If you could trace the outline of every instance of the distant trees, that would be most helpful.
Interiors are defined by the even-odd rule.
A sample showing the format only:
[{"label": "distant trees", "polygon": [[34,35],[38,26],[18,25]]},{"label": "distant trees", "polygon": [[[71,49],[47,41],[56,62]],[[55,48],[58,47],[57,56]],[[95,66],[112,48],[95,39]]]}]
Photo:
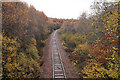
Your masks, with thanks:
[{"label": "distant trees", "polygon": [[61,19],[53,18],[49,18],[49,20],[47,21],[49,24],[50,28],[50,32],[49,33],[53,32],[55,30],[60,28],[62,24],[65,20],[66,19]]}]

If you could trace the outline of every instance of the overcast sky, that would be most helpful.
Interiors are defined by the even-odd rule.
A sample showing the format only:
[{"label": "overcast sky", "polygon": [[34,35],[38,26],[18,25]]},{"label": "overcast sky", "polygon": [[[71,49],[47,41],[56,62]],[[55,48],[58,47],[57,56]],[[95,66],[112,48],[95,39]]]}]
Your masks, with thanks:
[{"label": "overcast sky", "polygon": [[90,6],[94,0],[22,0],[25,1],[29,4],[33,5],[37,10],[42,11],[49,17],[58,18],[64,18],[68,19],[66,18],[70,19],[72,18],[77,19],[81,14],[81,13],[86,11],[89,15],[90,11]]}]

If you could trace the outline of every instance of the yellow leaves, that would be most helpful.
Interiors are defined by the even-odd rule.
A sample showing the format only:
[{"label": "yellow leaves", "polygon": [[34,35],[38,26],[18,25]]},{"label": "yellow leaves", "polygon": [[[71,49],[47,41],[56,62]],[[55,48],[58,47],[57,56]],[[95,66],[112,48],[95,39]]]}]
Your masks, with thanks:
[{"label": "yellow leaves", "polygon": [[111,47],[115,50],[117,50],[119,49],[115,47]]},{"label": "yellow leaves", "polygon": [[2,39],[2,34],[0,32],[0,45],[1,47]]},{"label": "yellow leaves", "polygon": [[8,47],[7,50],[11,52],[13,51],[13,48],[12,47]]},{"label": "yellow leaves", "polygon": [[16,57],[16,51],[12,53],[11,56],[12,57]]},{"label": "yellow leaves", "polygon": [[86,43],[84,44],[79,44],[74,50],[73,54],[76,54],[74,55],[84,53],[88,53],[88,52],[90,49],[88,44]]},{"label": "yellow leaves", "polygon": [[6,59],[9,61],[7,62],[11,62],[11,58]]},{"label": "yellow leaves", "polygon": [[27,74],[24,74],[23,77],[26,78],[27,76]]},{"label": "yellow leaves", "polygon": [[7,65],[3,65],[6,67],[3,68],[6,68],[9,72],[12,71],[13,68],[13,64],[9,63],[5,64]]},{"label": "yellow leaves", "polygon": [[119,76],[118,77],[119,72],[117,70],[119,69],[113,69],[115,70],[111,69],[110,69],[108,73],[110,77],[114,78],[118,78]]},{"label": "yellow leaves", "polygon": [[[46,41],[42,39],[46,39],[47,35],[48,35],[47,33],[48,27],[47,22],[44,21],[42,17],[44,16],[37,14],[40,12],[34,9],[30,9],[26,4],[22,3],[14,3],[8,4],[10,3],[7,3],[3,4],[3,5],[3,21],[5,34],[2,35],[4,35],[3,40],[2,49],[3,47],[3,61],[4,65],[3,67],[5,71],[5,76],[16,77],[26,77],[24,78],[31,76],[38,76],[41,68],[40,67],[40,57],[38,53],[41,55],[41,43],[44,44],[45,44]],[[39,37],[36,39],[40,39],[37,43],[35,37]],[[32,28],[33,30],[35,26],[37,30],[33,31],[35,30],[32,31]],[[0,35],[0,44],[1,42],[1,33]],[[36,47],[36,45],[39,45],[40,47]],[[15,38],[16,36],[17,38],[17,39]],[[40,44],[35,44],[38,43]],[[6,35],[7,33],[7,37]],[[39,52],[38,51],[39,48]],[[42,35],[44,36],[41,36]],[[29,74],[30,73],[32,74]]]},{"label": "yellow leaves", "polygon": [[[34,55],[32,56],[29,55],[29,57],[26,53],[20,52],[19,54],[18,61],[19,61],[19,65],[22,65],[23,66],[19,68],[21,69],[18,68],[20,67],[16,68],[21,71],[20,72],[19,76],[20,75],[24,78],[34,78],[31,76],[37,76],[34,74],[37,74],[36,71],[41,71],[41,68],[38,61],[41,59],[35,60],[37,59],[33,59]],[[29,74],[28,74],[24,74],[27,72],[28,73],[28,69],[29,70]],[[24,76],[23,77],[23,75],[24,75]]]},{"label": "yellow leaves", "polygon": [[76,55],[78,54],[73,54]]},{"label": "yellow leaves", "polygon": [[105,29],[108,30],[108,29],[109,28]]},{"label": "yellow leaves", "polygon": [[73,65],[76,66],[76,63],[72,61]]},{"label": "yellow leaves", "polygon": [[16,39],[11,39],[5,36],[4,38],[3,36],[3,43],[2,48],[4,49],[3,53],[7,53],[8,55],[7,56],[11,54],[11,56],[16,56],[16,52],[18,48],[19,45],[16,41]]},{"label": "yellow leaves", "polygon": [[30,67],[30,70],[33,71],[34,71],[34,69],[31,65]]},{"label": "yellow leaves", "polygon": [[107,33],[110,34],[110,32]]},{"label": "yellow leaves", "polygon": [[116,40],[111,40],[114,42]]},{"label": "yellow leaves", "polygon": [[98,64],[97,61],[96,61],[93,59],[89,60],[92,62],[88,62],[87,65],[87,67],[86,65],[82,71],[85,75],[86,73],[88,77],[84,76],[84,78],[101,78],[99,77],[105,78],[104,74],[105,75],[107,72],[108,74],[108,70],[106,70],[103,66],[102,68],[101,64]]},{"label": "yellow leaves", "polygon": [[79,47],[77,48],[83,49],[81,50],[88,49],[88,45],[86,44],[81,44],[77,46]]},{"label": "yellow leaves", "polygon": [[31,44],[35,45],[36,47],[36,39],[34,38],[31,39]]},{"label": "yellow leaves", "polygon": [[41,43],[44,44],[46,43],[46,40],[41,40]]},{"label": "yellow leaves", "polygon": [[75,66],[77,65],[78,61],[79,60],[75,60],[71,62],[73,63],[72,64]]},{"label": "yellow leaves", "polygon": [[14,65],[16,67],[18,67],[20,65],[15,62]]}]

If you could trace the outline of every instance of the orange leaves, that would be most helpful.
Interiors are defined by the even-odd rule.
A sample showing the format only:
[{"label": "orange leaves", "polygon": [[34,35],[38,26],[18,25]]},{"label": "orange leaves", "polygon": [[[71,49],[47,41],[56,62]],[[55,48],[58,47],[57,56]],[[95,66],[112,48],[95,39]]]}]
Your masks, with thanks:
[{"label": "orange leaves", "polygon": [[[47,18],[48,17],[43,14],[39,14],[41,13],[34,8],[29,8],[27,4],[20,2],[22,3],[13,2],[15,3],[3,3],[3,27],[4,35],[2,49],[3,47],[3,65],[4,71],[3,71],[4,76],[12,78],[15,77],[24,78],[31,78],[39,76],[41,69],[40,65],[41,63],[39,61],[42,56],[43,47],[45,44],[46,39],[48,36],[48,23],[46,22]],[[31,40],[32,38],[32,42]]]},{"label": "orange leaves", "polygon": [[2,3],[4,4],[10,8],[13,8],[14,7],[13,3]]}]

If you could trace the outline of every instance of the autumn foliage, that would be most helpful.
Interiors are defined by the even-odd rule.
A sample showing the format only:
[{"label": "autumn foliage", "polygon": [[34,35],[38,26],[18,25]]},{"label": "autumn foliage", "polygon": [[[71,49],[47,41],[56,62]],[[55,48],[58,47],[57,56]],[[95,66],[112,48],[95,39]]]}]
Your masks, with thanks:
[{"label": "autumn foliage", "polygon": [[118,10],[118,4],[120,3],[114,3],[108,2],[108,3],[103,1],[102,3],[96,2],[97,3],[91,6],[94,6],[93,9],[95,11],[94,15],[92,15],[87,18],[85,17],[85,13],[84,13],[80,16],[78,21],[76,20],[77,21],[72,20],[64,22],[61,27],[60,32],[60,36],[63,41],[62,40],[62,44],[64,48],[68,53],[69,56],[72,61],[73,64],[77,67],[78,71],[78,75],[82,78],[102,78],[106,79],[115,78],[117,79],[120,78],[120,67],[119,69],[120,63],[120,58],[119,49],[120,51],[119,42],[119,34],[120,30],[118,22],[119,17]]},{"label": "autumn foliage", "polygon": [[2,32],[3,36],[2,43],[2,48],[3,62],[2,60],[3,68],[3,75],[2,73],[3,78],[40,78],[41,75],[40,74],[42,71],[41,65],[43,64],[42,58],[43,52],[43,48],[45,44],[47,37],[48,37],[50,28],[48,23],[47,20],[48,20],[46,15],[43,13],[36,10],[33,6],[29,6],[25,3],[19,2],[4,2],[6,3],[2,3],[2,28],[3,28]]},{"label": "autumn foliage", "polygon": [[77,74],[78,74],[80,78],[103,78],[108,79],[113,78],[117,79],[120,78],[120,52],[119,54],[120,47],[118,44],[120,43],[119,38],[120,40],[120,27],[118,21],[119,23],[119,11],[118,9],[119,3],[113,3],[109,2],[107,3],[103,1],[102,3],[96,2],[92,5],[92,9],[94,13],[94,14],[87,17],[85,12],[78,18],[80,19],[66,19],[48,18],[44,13],[44,12],[37,11],[33,6],[30,6],[25,3],[19,2],[8,2],[2,3],[2,35],[0,32],[0,38],[2,38],[2,42],[0,40],[0,44],[2,43],[2,57],[2,65],[3,71],[2,69],[3,75],[2,73],[3,78],[40,78],[41,76],[41,72],[43,71],[41,67],[44,63],[42,59],[44,47],[46,43],[46,41],[49,35],[50,34],[55,30],[60,28],[59,32],[62,43],[63,46],[74,66],[76,66],[78,70],[77,69]]}]

